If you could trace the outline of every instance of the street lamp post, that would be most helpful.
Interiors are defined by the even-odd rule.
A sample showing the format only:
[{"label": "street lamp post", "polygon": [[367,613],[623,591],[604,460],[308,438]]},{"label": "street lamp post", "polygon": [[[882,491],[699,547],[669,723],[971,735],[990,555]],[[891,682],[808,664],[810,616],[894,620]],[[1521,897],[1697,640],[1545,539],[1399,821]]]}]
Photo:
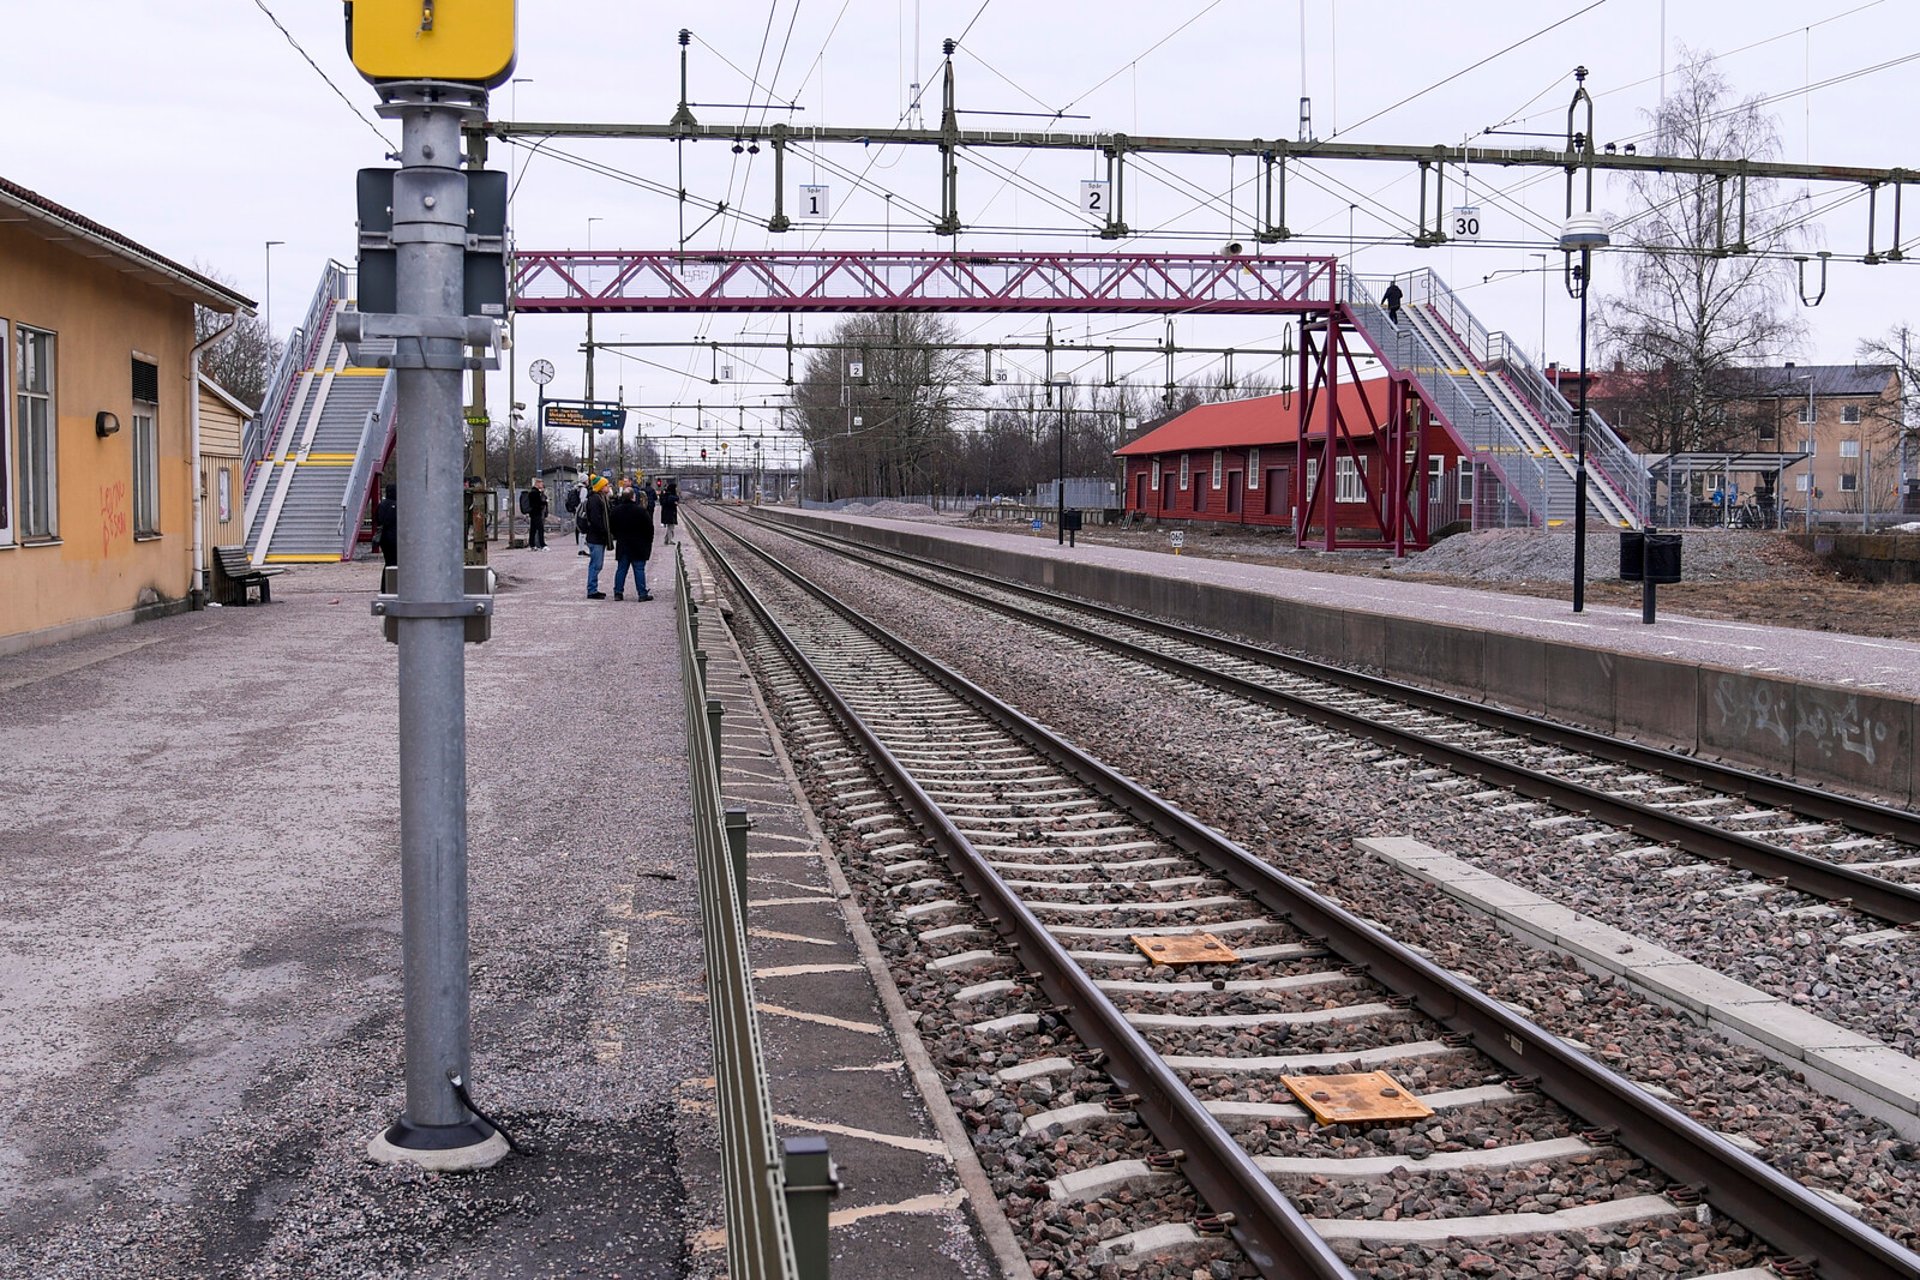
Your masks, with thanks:
[{"label": "street lamp post", "polygon": [[1579,253],[1579,264],[1569,268],[1568,289],[1580,304],[1578,405],[1576,409],[1575,532],[1572,608],[1575,613],[1583,612],[1585,587],[1586,519],[1588,480],[1586,454],[1588,413],[1587,363],[1588,359],[1588,296],[1590,291],[1592,251],[1609,245],[1610,237],[1604,222],[1597,214],[1585,213],[1568,217],[1559,244],[1567,253]]},{"label": "street lamp post", "polygon": [[265,276],[263,310],[263,317],[270,342],[274,332],[272,323],[271,300],[271,251],[273,247],[284,245],[285,241],[273,240],[265,240]]}]

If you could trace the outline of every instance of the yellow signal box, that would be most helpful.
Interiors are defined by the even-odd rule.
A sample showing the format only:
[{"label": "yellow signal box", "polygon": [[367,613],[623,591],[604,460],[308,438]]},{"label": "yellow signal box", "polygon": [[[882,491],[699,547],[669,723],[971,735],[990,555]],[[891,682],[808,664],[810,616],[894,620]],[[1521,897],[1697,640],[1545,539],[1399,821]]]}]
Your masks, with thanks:
[{"label": "yellow signal box", "polygon": [[508,81],[516,58],[516,0],[346,0],[347,44],[354,66],[368,81],[435,80],[477,84],[490,88]]}]

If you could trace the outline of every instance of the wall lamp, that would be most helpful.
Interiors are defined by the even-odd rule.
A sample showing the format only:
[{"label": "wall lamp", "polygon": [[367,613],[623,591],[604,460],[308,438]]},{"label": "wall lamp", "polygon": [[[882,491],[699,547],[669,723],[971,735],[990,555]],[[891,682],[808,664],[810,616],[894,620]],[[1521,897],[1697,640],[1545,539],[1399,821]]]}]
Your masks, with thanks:
[{"label": "wall lamp", "polygon": [[96,435],[101,438],[117,433],[120,429],[120,422],[116,414],[110,411],[97,411],[95,422]]}]

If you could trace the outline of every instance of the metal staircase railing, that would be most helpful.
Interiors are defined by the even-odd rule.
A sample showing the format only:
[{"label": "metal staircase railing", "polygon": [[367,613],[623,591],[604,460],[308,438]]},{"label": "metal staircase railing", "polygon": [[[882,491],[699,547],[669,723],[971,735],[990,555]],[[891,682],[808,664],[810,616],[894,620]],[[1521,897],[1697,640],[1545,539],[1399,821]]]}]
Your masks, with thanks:
[{"label": "metal staircase railing", "polygon": [[[1403,278],[1408,305],[1422,305],[1456,337],[1470,358],[1487,373],[1500,378],[1541,426],[1543,439],[1565,459],[1575,454],[1574,410],[1568,401],[1506,333],[1487,330],[1436,273],[1424,268]],[[1587,441],[1590,481],[1613,501],[1596,504],[1619,507],[1621,516],[1637,527],[1648,512],[1653,481],[1646,467],[1596,411],[1589,407]]]},{"label": "metal staircase railing", "polygon": [[374,472],[391,436],[397,405],[397,379],[391,372],[385,377],[376,407],[368,413],[340,502],[339,526],[343,560],[351,559],[359,531],[360,515],[365,508]]},{"label": "metal staircase railing", "polygon": [[330,307],[346,297],[348,268],[337,262],[329,260],[301,325],[290,334],[261,404],[243,432],[241,472],[244,490],[252,485],[258,464],[270,453],[286,423],[295,383],[301,370],[312,367],[321,354],[314,349],[326,332],[325,320]]},{"label": "metal staircase railing", "polygon": [[1448,363],[1411,324],[1393,325],[1376,301],[1372,283],[1342,271],[1341,289],[1346,308],[1388,367],[1414,377],[1475,467],[1477,478],[1491,474],[1498,479],[1498,487],[1476,482],[1473,516],[1475,529],[1510,524],[1546,524],[1550,492],[1542,462],[1480,389],[1451,376]]}]

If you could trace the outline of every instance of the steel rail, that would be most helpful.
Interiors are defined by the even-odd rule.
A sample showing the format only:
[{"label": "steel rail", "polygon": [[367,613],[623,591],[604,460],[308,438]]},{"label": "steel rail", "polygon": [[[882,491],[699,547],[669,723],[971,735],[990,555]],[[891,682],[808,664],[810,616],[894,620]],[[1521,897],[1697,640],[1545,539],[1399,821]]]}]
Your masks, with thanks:
[{"label": "steel rail", "polygon": [[[1080,1040],[1106,1057],[1102,1065],[1166,1151],[1186,1153],[1179,1168],[1262,1275],[1273,1280],[1358,1280],[1351,1271],[1083,969],[914,779],[909,771],[810,659],[699,525],[686,524],[767,632],[865,751],[900,803],[928,835],[989,921]],[[858,615],[845,610],[765,552],[733,534],[729,535],[818,598],[843,619],[898,654],[903,647]]]},{"label": "steel rail", "polygon": [[944,665],[894,637],[764,551],[733,535],[811,595],[1102,796],[1115,807],[1196,858],[1267,909],[1288,919],[1449,1030],[1467,1037],[1477,1050],[1591,1123],[1738,1222],[1781,1253],[1811,1263],[1826,1280],[1898,1277],[1920,1280],[1920,1256],[1849,1215],[1681,1112],[1571,1048],[1565,1042],[1293,877],[1272,867],[1237,843],[1088,755]]},{"label": "steel rail", "polygon": [[825,538],[842,545],[830,548],[934,590],[977,603],[1235,694],[1556,805],[1743,870],[1900,926],[1920,923],[1920,889],[1663,810],[1318,702],[1256,683],[1080,625],[984,598],[871,558],[885,556],[1217,651],[1508,733],[1668,776],[1811,817],[1920,846],[1920,814],[1843,796],[1544,720],[1291,655],[1172,623],[1010,582],[896,551],[874,548],[831,535],[760,521],[790,537]]}]

